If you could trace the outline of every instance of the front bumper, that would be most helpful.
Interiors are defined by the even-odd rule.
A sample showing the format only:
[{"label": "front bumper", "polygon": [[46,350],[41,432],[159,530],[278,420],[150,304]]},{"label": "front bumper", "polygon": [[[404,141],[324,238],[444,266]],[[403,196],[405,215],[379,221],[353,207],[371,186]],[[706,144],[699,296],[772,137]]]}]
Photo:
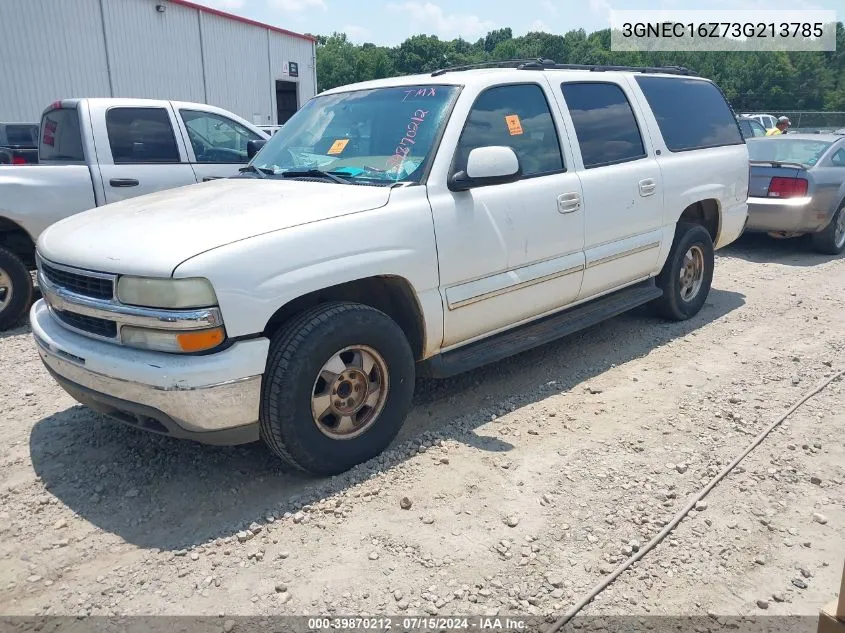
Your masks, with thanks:
[{"label": "front bumper", "polygon": [[270,342],[265,338],[237,342],[221,352],[205,355],[189,356],[137,350],[93,339],[68,330],[56,321],[44,300],[38,300],[31,309],[30,320],[33,335],[42,361],[55,380],[73,397],[81,403],[118,420],[148,431],[209,444],[228,445],[257,441],[261,382]]},{"label": "front bumper", "polygon": [[812,198],[807,197],[787,199],[778,199],[753,197],[748,199],[748,211],[749,219],[746,230],[757,232],[775,232],[814,233],[826,227],[830,220],[830,214],[814,205]]}]

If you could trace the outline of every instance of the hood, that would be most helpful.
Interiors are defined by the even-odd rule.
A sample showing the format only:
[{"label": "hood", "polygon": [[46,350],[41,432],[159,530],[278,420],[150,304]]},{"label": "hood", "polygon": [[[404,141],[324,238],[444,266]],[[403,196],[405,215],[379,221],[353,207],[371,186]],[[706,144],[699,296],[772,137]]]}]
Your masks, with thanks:
[{"label": "hood", "polygon": [[389,187],[346,185],[305,181],[237,178],[223,179],[166,190],[110,204],[65,218],[46,229],[38,238],[38,251],[45,258],[56,262],[97,271],[152,276],[169,276],[178,265],[190,257],[221,246],[265,233],[381,207],[387,204],[390,194]]}]

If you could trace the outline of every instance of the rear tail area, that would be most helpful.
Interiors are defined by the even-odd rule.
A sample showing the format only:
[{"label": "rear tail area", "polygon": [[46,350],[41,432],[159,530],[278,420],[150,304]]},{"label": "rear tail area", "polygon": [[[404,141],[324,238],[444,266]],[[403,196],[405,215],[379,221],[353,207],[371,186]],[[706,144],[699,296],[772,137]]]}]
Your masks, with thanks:
[{"label": "rear tail area", "polygon": [[798,163],[794,163],[770,161],[750,161],[749,197],[756,198],[764,198],[785,199],[806,197],[810,192],[810,180],[805,167]]}]

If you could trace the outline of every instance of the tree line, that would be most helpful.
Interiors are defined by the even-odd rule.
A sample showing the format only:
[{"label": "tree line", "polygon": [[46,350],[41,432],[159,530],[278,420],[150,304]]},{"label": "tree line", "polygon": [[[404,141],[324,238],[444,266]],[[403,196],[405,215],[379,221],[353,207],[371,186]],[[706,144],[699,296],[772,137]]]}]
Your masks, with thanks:
[{"label": "tree line", "polygon": [[429,72],[440,68],[505,59],[546,58],[560,63],[647,66],[681,65],[715,81],[723,90],[735,111],[765,111],[769,112],[807,110],[845,111],[845,29],[840,21],[836,28],[836,52],[754,52],[698,51],[668,52],[610,51],[611,31],[606,29],[587,34],[583,29],[570,31],[563,35],[535,32],[514,38],[510,28],[496,29],[473,43],[461,38],[448,41],[429,35],[414,35],[395,47],[379,46],[371,43],[353,44],[344,33],[317,36],[317,75],[319,91],[350,83],[393,76]]}]

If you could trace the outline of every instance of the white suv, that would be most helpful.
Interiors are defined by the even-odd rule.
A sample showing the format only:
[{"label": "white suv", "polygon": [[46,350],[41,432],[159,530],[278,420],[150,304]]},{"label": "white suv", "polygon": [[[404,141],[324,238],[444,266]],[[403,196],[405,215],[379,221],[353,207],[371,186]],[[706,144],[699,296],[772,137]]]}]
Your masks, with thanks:
[{"label": "white suv", "polygon": [[766,130],[772,129],[776,126],[777,122],[777,118],[773,115],[769,114],[755,114],[745,114],[739,115],[743,118],[751,119],[756,121],[762,125]]},{"label": "white suv", "polygon": [[263,146],[240,176],[148,195],[82,213],[49,227],[37,242],[42,299],[31,308],[31,328],[45,365],[58,382],[80,402],[137,427],[176,437],[226,445],[263,439],[284,461],[315,474],[335,474],[380,454],[396,435],[411,405],[416,375],[447,376],[513,355],[646,303],[668,319],[688,319],[700,310],[710,290],[715,250],[738,238],[747,218],[748,156],[737,122],[718,87],[681,69],[571,67],[541,60],[508,68],[456,69],[345,86],[315,96]]}]

